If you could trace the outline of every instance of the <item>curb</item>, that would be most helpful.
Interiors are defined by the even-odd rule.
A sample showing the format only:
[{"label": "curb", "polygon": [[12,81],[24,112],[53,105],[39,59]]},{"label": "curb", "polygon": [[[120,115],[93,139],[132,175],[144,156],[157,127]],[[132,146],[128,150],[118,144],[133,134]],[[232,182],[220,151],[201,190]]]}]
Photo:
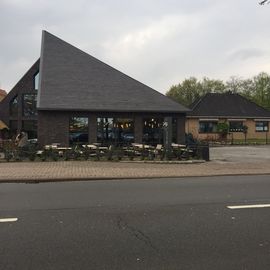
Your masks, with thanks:
[{"label": "curb", "polygon": [[194,160],[178,161],[155,161],[147,160],[143,160],[141,161],[118,161],[121,163],[140,163],[157,164],[197,164],[204,163],[207,161],[203,160]]},{"label": "curb", "polygon": [[270,173],[238,173],[240,174],[234,173],[236,174],[228,173],[229,174],[224,173],[224,174],[201,175],[195,175],[167,176],[152,176],[128,177],[95,177],[91,178],[87,177],[75,178],[46,178],[37,180],[33,179],[18,179],[14,178],[12,179],[0,180],[0,184],[17,184],[15,183],[23,184],[21,183],[28,184],[50,183],[65,182],[70,182],[91,181],[99,181],[120,180],[118,181],[127,180],[138,180],[159,179],[164,179],[189,178],[199,178],[229,176],[227,177],[234,176],[253,176],[255,175],[266,176],[270,175]]},{"label": "curb", "polygon": [[[119,160],[121,161],[115,160],[111,161],[105,160],[101,160],[97,161],[93,160],[86,160],[87,161],[92,162],[96,162],[94,163],[100,162],[123,163],[139,163],[158,164],[195,164],[204,163],[208,161],[202,160],[175,160],[171,161],[167,160],[162,161],[160,160],[154,161],[156,160]],[[44,161],[31,161],[27,160],[21,161],[9,161],[9,162],[5,160],[0,158],[0,164],[2,164],[7,163],[5,164],[14,163],[29,163],[34,164],[39,162],[42,163],[50,163],[66,162],[70,162],[74,161],[81,162],[85,162],[85,160],[72,160],[65,161],[63,160],[54,161],[50,160]]]}]

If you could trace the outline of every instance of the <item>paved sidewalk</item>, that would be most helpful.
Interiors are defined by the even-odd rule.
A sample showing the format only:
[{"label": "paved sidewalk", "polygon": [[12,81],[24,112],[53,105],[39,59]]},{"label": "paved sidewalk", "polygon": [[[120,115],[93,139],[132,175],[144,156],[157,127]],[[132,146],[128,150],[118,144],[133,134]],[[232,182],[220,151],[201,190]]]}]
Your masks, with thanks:
[{"label": "paved sidewalk", "polygon": [[232,175],[249,174],[270,174],[270,167],[268,162],[252,163],[237,163],[214,161],[197,164],[162,164],[122,162],[105,162],[83,161],[61,161],[57,162],[20,162],[0,163],[0,182],[19,182],[52,181],[81,180],[133,178],[150,178],[196,176]]}]

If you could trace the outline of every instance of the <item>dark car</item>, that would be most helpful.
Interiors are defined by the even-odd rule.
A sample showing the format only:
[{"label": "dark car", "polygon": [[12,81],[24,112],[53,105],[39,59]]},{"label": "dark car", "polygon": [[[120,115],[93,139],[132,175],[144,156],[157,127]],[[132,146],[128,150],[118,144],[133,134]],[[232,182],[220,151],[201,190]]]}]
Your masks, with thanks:
[{"label": "dark car", "polygon": [[73,133],[75,134],[70,134],[70,141],[71,143],[78,142],[88,142],[88,133]]}]

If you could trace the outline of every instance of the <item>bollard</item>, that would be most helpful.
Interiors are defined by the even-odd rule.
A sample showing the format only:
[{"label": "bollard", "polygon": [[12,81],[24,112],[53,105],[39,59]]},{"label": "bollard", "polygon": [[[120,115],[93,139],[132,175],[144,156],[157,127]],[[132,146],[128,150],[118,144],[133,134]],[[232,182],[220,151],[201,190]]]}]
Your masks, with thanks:
[{"label": "bollard", "polygon": [[205,144],[207,145],[200,146],[202,147],[201,151],[201,155],[202,159],[206,161],[210,161],[209,148],[209,144]]}]

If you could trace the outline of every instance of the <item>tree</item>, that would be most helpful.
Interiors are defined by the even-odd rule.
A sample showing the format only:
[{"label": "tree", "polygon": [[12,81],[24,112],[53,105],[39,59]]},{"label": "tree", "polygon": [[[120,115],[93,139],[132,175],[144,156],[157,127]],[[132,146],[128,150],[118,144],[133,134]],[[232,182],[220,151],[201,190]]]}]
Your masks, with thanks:
[{"label": "tree", "polygon": [[186,106],[190,105],[190,104],[200,96],[199,94],[201,91],[201,86],[197,79],[194,77],[190,77],[189,79],[185,79],[182,83],[180,83],[177,85],[173,85],[166,94],[166,95],[170,97],[176,101]]},{"label": "tree", "polygon": [[186,106],[188,106],[194,102],[194,101],[207,93],[221,93],[226,91],[230,91],[234,93],[237,93],[245,97],[259,105],[267,109],[270,109],[270,76],[267,72],[262,72],[252,78],[244,79],[239,77],[233,76],[224,84],[222,80],[214,80],[204,77],[200,82],[196,77],[191,77],[185,80],[177,85],[173,85],[166,94],[168,96],[172,98],[176,101]]},{"label": "tree", "polygon": [[268,109],[270,109],[270,76],[266,72],[262,72],[255,76],[251,79],[246,79],[244,80],[238,77],[231,77],[226,83],[226,90],[230,91],[234,93],[238,93],[249,99],[259,105]]},{"label": "tree", "polygon": [[216,80],[210,79],[206,77],[204,77],[201,82],[202,90],[202,95],[203,95],[210,92],[213,93],[215,93],[224,92],[226,88],[222,80]]},{"label": "tree", "polygon": [[242,95],[247,98],[251,100],[252,100],[253,94],[254,96],[255,88],[255,84],[253,80],[251,79],[244,79],[246,80],[242,80],[241,89],[241,93],[240,91],[241,95]]},{"label": "tree", "polygon": [[255,86],[254,95],[252,96],[252,100],[258,104],[266,108],[270,109],[270,77],[267,73],[263,72],[262,72],[253,78]]},{"label": "tree", "polygon": [[166,95],[170,97],[176,101],[186,106],[188,106],[194,102],[194,101],[207,93],[212,92],[210,93],[217,92],[222,92],[225,90],[225,86],[223,82],[220,80],[213,80],[205,77],[200,82],[197,78],[193,77],[190,77],[177,85],[173,85],[166,94]]},{"label": "tree", "polygon": [[241,92],[242,88],[243,80],[239,77],[233,76],[232,75],[228,81],[227,80],[225,86],[227,91],[229,91],[233,93],[237,93]]}]

